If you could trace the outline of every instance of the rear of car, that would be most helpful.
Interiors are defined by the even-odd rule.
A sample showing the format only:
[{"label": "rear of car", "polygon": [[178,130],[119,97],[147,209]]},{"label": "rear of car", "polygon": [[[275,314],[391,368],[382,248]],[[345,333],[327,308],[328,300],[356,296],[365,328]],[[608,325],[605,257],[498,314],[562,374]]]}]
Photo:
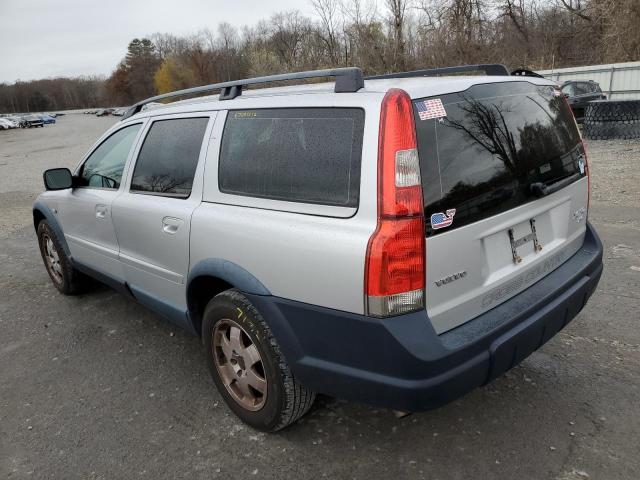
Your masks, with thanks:
[{"label": "rear of car", "polygon": [[[365,133],[359,208],[352,220],[332,226],[336,248],[316,229],[321,220],[303,220],[317,230],[305,240],[299,236],[302,226],[287,219],[294,234],[286,233],[293,263],[284,262],[282,300],[258,295],[250,297],[260,311],[268,311],[295,375],[310,390],[408,411],[435,408],[502,374],[546,342],[576,316],[595,289],[602,270],[602,245],[587,220],[589,188],[587,157],[573,115],[562,94],[547,80],[476,78],[460,91],[451,91],[443,79],[437,96],[424,96],[425,88],[387,88],[379,110],[365,110],[368,120],[378,121],[377,157],[370,157]],[[348,308],[339,292],[353,290],[343,282],[350,278],[347,268],[363,251],[342,236],[361,221],[366,225],[371,211],[374,221],[364,257],[363,309]],[[295,265],[307,297],[291,295],[290,279]],[[367,189],[367,170],[378,173],[375,189]],[[251,238],[254,227],[243,230],[241,238]],[[376,210],[368,209],[371,194],[375,200]],[[265,229],[266,248],[270,249],[270,234]],[[349,259],[341,257],[337,250],[348,251]],[[263,278],[271,279],[266,266]]]},{"label": "rear of car", "polygon": [[[440,96],[436,99],[417,99],[414,103],[427,234],[427,311],[436,331],[440,333],[450,330],[493,308],[536,282],[570,258],[584,243],[588,202],[588,175],[585,151],[573,117],[564,99],[553,87],[520,81],[476,85],[464,91]],[[436,101],[443,105],[440,112],[421,120],[420,105]]]}]

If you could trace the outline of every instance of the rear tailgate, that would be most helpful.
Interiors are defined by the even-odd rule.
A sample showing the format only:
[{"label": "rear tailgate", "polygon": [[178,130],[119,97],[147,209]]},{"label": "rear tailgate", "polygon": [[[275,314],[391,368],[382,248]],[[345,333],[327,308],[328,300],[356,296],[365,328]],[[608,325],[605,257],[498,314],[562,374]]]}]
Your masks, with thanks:
[{"label": "rear tailgate", "polygon": [[427,311],[438,334],[449,330],[500,304],[539,280],[559,266],[578,250],[584,239],[588,198],[588,183],[583,146],[573,117],[563,97],[551,86],[540,86],[521,80],[507,82],[476,85],[462,92],[414,100],[414,105],[425,209],[427,246],[426,295]]}]

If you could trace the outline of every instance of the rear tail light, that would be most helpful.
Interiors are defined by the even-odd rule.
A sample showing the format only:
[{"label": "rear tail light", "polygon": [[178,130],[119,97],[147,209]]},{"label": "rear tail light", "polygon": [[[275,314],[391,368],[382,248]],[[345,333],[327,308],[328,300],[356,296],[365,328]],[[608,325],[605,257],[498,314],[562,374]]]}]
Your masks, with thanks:
[{"label": "rear tail light", "polygon": [[381,110],[378,157],[378,216],[377,227],[368,244],[365,271],[365,307],[368,315],[382,317],[400,314],[424,308],[425,269],[425,248],[424,217],[419,163],[411,101],[407,93],[398,89],[390,89],[384,97]]},{"label": "rear tail light", "polygon": [[588,187],[587,209],[587,216],[590,205],[591,190],[590,185],[590,171],[589,167],[587,149],[584,140],[582,140],[582,143],[584,154],[585,172],[587,177]]},{"label": "rear tail light", "polygon": [[573,118],[580,135],[583,149],[584,153],[584,166],[588,184],[587,212],[587,216],[590,205],[591,190],[590,185],[590,173],[589,169],[587,151],[586,146],[577,122],[575,116],[566,96],[558,89],[556,91],[556,95],[564,98],[565,105],[571,114]]}]

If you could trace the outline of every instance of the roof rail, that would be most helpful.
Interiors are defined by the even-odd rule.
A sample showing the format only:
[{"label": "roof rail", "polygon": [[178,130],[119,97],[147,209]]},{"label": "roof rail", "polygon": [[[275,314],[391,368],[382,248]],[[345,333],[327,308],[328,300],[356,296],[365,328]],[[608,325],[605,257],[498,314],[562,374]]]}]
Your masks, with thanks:
[{"label": "roof rail", "polygon": [[214,84],[185,89],[148,98],[133,105],[123,116],[123,120],[141,111],[144,105],[160,100],[197,94],[221,89],[219,100],[231,100],[241,95],[243,86],[264,83],[322,77],[335,77],[335,93],[354,92],[365,86],[361,69],[356,67],[348,67],[346,68],[326,69],[257,77]]},{"label": "roof rail", "polygon": [[476,65],[467,65],[429,69],[387,74],[377,75],[365,77],[365,80],[403,78],[429,76],[446,75],[469,72],[482,71],[487,75],[492,76],[509,76],[509,71],[503,64],[478,64]]}]

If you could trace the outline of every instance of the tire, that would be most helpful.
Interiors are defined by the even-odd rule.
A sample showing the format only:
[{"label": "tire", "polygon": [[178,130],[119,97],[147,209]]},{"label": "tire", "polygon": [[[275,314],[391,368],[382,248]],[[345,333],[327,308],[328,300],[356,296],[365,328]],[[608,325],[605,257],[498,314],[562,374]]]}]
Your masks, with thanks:
[{"label": "tire", "polygon": [[214,297],[208,304],[203,314],[202,337],[209,369],[218,390],[231,410],[245,423],[258,430],[266,432],[275,432],[295,422],[309,410],[315,398],[315,394],[297,382],[281,352],[278,344],[262,316],[243,294],[236,290],[227,290]]},{"label": "tire", "polygon": [[635,139],[640,138],[640,121],[620,121],[616,122],[590,122],[585,124],[583,131],[586,138],[598,140],[613,139]]},{"label": "tire", "polygon": [[46,269],[55,287],[62,293],[66,295],[72,295],[82,292],[82,287],[86,282],[86,277],[72,266],[57,236],[46,220],[42,220],[38,226],[37,233],[39,246],[42,258]]},{"label": "tire", "polygon": [[631,139],[640,138],[640,101],[636,100],[629,100],[625,101],[598,101],[590,102],[586,110],[583,133],[586,138],[598,140],[611,139]]}]

